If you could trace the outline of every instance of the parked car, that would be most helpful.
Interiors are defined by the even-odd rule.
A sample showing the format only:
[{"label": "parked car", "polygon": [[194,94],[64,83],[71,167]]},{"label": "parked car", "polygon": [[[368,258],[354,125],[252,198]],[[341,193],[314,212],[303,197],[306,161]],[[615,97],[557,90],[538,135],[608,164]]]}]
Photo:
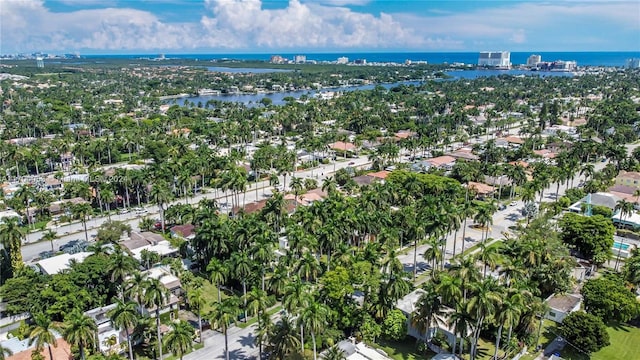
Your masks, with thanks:
[{"label": "parked car", "polygon": [[126,208],[123,208],[119,210],[119,214],[126,214],[130,212],[130,210]]},{"label": "parked car", "polygon": [[135,213],[138,214],[144,214],[148,212],[148,210],[142,207],[138,207],[134,209]]}]

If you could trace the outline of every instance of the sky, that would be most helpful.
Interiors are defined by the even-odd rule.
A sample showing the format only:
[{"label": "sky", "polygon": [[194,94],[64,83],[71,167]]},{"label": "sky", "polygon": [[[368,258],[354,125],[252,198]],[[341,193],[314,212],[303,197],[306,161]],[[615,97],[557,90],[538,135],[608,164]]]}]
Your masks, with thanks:
[{"label": "sky", "polygon": [[130,54],[261,53],[366,52],[405,51],[409,52],[520,51],[640,51],[640,1],[581,0],[529,1],[450,0],[446,1],[418,0],[0,0],[0,54],[31,53]]}]

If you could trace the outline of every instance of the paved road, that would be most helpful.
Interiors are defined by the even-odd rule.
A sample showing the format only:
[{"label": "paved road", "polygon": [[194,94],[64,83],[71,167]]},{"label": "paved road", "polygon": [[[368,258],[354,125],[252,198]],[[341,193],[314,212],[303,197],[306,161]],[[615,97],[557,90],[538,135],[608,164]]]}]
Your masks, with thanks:
[{"label": "paved road", "polygon": [[[330,176],[337,170],[351,166],[356,167],[366,166],[369,162],[366,156],[340,161],[324,165],[312,169],[295,172],[296,177],[316,179],[320,186],[324,179]],[[84,230],[81,221],[56,227],[50,229],[57,233],[59,238],[54,241],[54,250],[74,239],[85,239]],[[22,250],[23,260],[29,261],[39,256],[41,252],[51,251],[51,244],[47,242],[39,242],[43,235],[42,231],[30,233]],[[112,220],[124,221],[137,231],[139,220],[145,217],[158,218],[158,207],[154,205],[149,205],[144,208],[149,212],[144,215],[139,215],[132,212],[125,214],[111,215]],[[263,199],[271,193],[271,189],[267,180],[256,183],[251,183],[246,193],[245,203],[249,203]],[[189,199],[189,203],[195,203],[203,199],[217,198],[221,202],[226,202],[225,192],[220,191],[216,192],[212,191],[201,194]],[[89,238],[97,233],[97,228],[109,219],[105,216],[97,216],[87,221],[87,225]],[[185,203],[185,198],[174,200],[171,204]],[[286,185],[289,190],[291,176],[287,176]],[[284,184],[284,177],[280,176],[280,184]],[[258,189],[256,194],[256,185]]]}]

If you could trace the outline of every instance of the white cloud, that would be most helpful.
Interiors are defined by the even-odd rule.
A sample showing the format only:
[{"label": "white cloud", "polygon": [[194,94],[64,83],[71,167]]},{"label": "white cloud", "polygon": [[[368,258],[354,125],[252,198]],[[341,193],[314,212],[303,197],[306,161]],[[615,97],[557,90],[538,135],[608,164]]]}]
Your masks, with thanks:
[{"label": "white cloud", "polygon": [[[380,13],[376,15],[349,9],[345,5],[365,5],[369,0],[290,0],[287,6],[281,9],[262,9],[262,0],[206,0],[203,6],[203,15],[198,22],[176,23],[161,20],[151,12],[117,7],[57,13],[51,12],[42,0],[0,0],[0,41],[3,52],[62,51],[83,49],[134,51],[209,49],[223,51],[279,50],[398,49],[430,51],[445,50],[473,50],[479,46],[512,46],[530,47],[545,43],[550,47],[563,45],[563,38],[579,39],[584,44],[603,45],[610,36],[603,27],[625,34],[629,40],[640,31],[640,2],[570,2],[510,4],[497,8],[450,13],[427,11],[428,15]],[[62,0],[78,4],[78,0]]]}]

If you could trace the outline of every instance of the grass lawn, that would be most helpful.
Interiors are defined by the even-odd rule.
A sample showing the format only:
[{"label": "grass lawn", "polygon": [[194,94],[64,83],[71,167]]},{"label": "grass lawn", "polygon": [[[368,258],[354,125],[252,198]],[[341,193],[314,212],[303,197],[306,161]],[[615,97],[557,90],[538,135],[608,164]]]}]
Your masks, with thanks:
[{"label": "grass lawn", "polygon": [[436,354],[428,350],[427,354],[422,354],[417,351],[417,344],[415,339],[411,337],[407,337],[402,342],[393,342],[381,339],[377,340],[372,346],[382,350],[388,354],[393,360],[408,360],[429,359]]},{"label": "grass lawn", "polygon": [[[216,286],[212,285],[210,281],[205,278],[204,281],[203,292],[203,296],[205,303],[205,305],[202,310],[202,314],[208,314],[212,309],[212,304],[218,301],[218,290]],[[221,293],[221,298],[224,299],[228,297],[228,293],[227,295],[223,290]]]},{"label": "grass lawn", "polygon": [[[494,354],[495,350],[495,343],[480,338],[478,342],[477,356],[476,359],[493,359]],[[469,354],[464,354],[463,359],[469,359]],[[499,351],[499,357],[505,352]]]},{"label": "grass lawn", "polygon": [[[597,352],[592,354],[590,359],[597,360],[624,360],[638,358],[638,353],[640,350],[640,328],[627,325],[609,324],[607,331],[609,334],[611,344]],[[568,346],[562,351],[561,356],[567,360],[588,360],[588,356]]]}]

